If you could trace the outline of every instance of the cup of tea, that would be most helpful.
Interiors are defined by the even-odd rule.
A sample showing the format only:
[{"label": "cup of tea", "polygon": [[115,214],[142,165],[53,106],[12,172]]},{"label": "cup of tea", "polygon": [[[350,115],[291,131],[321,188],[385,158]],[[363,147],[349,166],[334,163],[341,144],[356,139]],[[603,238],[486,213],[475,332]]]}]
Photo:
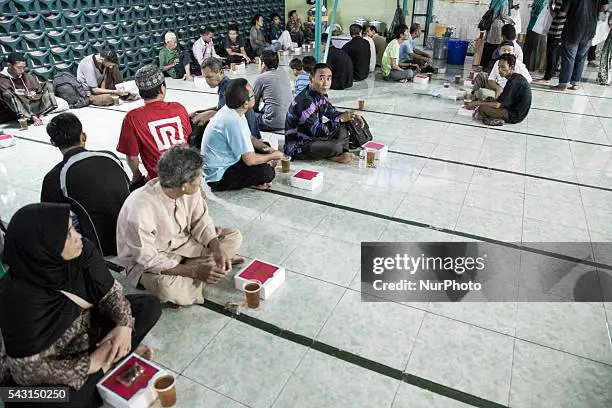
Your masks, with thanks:
[{"label": "cup of tea", "polygon": [[28,128],[28,120],[25,118],[20,118],[18,121],[20,126],[20,130],[27,130]]},{"label": "cup of tea", "polygon": [[460,84],[462,79],[461,75],[455,75],[454,79],[456,84]]},{"label": "cup of tea", "polygon": [[450,87],[450,83],[446,82],[443,84],[444,88],[448,88]]},{"label": "cup of tea", "polygon": [[375,165],[375,158],[376,152],[373,150],[366,150],[366,156],[367,166],[370,167],[374,167]]},{"label": "cup of tea", "polygon": [[174,376],[167,374],[169,375],[164,375],[155,380],[154,385],[154,389],[158,394],[160,401],[162,407],[171,407],[175,405],[177,400],[176,393],[176,380]]},{"label": "cup of tea", "polygon": [[261,282],[257,280],[251,280],[244,284],[244,291],[246,295],[247,304],[249,308],[255,308],[259,307],[260,302]]},{"label": "cup of tea", "polygon": [[359,100],[358,98],[358,109],[360,110],[364,110],[365,106],[365,100],[360,98]]},{"label": "cup of tea", "polygon": [[281,158],[281,172],[284,173],[289,173],[290,171],[290,165],[291,157],[286,155]]},{"label": "cup of tea", "polygon": [[236,72],[237,70],[236,64],[235,63],[231,63],[231,64],[230,68],[232,72]]},{"label": "cup of tea", "polygon": [[120,105],[120,97],[117,95],[112,95],[111,97],[113,101],[113,104],[117,106],[118,105]]}]

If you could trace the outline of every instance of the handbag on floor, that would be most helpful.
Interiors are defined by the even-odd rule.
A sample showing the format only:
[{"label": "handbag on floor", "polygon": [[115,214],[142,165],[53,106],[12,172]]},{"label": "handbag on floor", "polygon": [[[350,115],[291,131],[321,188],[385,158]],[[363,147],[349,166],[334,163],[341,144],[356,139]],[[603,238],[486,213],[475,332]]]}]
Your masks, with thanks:
[{"label": "handbag on floor", "polygon": [[363,118],[364,124],[363,128],[355,121],[353,120],[347,123],[346,124],[347,130],[349,134],[349,149],[355,149],[359,148],[369,141],[373,139],[369,126]]}]

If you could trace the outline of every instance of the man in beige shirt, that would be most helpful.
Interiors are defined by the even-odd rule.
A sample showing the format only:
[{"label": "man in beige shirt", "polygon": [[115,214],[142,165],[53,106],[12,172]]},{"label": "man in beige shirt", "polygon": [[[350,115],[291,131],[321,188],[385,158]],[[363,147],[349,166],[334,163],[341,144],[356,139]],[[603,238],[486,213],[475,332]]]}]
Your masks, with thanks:
[{"label": "man in beige shirt", "polygon": [[139,282],[162,301],[181,306],[204,303],[203,290],[206,283],[212,284],[227,276],[233,264],[242,262],[243,258],[235,258],[243,239],[238,229],[216,228],[208,212],[201,188],[203,159],[197,151],[176,145],[164,153],[157,166],[158,176],[130,195],[125,202],[119,214],[117,225],[117,240],[118,260],[126,268],[129,281],[135,286]]}]

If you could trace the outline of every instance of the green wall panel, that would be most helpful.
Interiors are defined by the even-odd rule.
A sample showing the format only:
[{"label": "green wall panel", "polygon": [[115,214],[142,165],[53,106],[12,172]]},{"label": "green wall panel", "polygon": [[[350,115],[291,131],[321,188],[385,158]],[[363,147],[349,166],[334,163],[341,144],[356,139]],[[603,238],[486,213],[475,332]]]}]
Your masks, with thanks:
[{"label": "green wall panel", "polygon": [[147,63],[156,62],[159,49],[163,46],[163,37],[167,31],[175,31],[183,47],[189,47],[199,36],[199,26],[204,25],[216,28],[215,45],[222,44],[228,23],[238,23],[243,36],[248,37],[252,17],[256,14],[263,14],[267,22],[269,14],[276,12],[283,16],[285,0],[222,0],[174,1],[156,0],[146,1],[124,0],[0,0],[0,59],[12,51],[27,53],[30,72],[49,80],[59,71],[69,71],[75,74],[78,63],[83,57],[109,45],[117,50],[125,77],[131,78],[139,67]]}]

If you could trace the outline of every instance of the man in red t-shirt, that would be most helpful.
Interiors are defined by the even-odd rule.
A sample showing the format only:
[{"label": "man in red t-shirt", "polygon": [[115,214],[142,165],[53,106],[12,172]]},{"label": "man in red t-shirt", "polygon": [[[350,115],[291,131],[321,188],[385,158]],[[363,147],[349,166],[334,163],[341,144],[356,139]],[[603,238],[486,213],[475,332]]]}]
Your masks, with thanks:
[{"label": "man in red t-shirt", "polygon": [[139,169],[139,154],[147,173],[147,178],[150,180],[157,177],[156,165],[163,152],[174,145],[187,143],[188,138],[192,131],[188,114],[186,110],[181,104],[174,102],[164,102],[166,91],[164,76],[158,68],[152,65],[146,65],[136,72],[135,81],[145,105],[129,112],[124,119],[118,144],[116,148],[118,152],[126,154],[128,164],[132,173],[132,185],[142,184],[144,177]]}]

